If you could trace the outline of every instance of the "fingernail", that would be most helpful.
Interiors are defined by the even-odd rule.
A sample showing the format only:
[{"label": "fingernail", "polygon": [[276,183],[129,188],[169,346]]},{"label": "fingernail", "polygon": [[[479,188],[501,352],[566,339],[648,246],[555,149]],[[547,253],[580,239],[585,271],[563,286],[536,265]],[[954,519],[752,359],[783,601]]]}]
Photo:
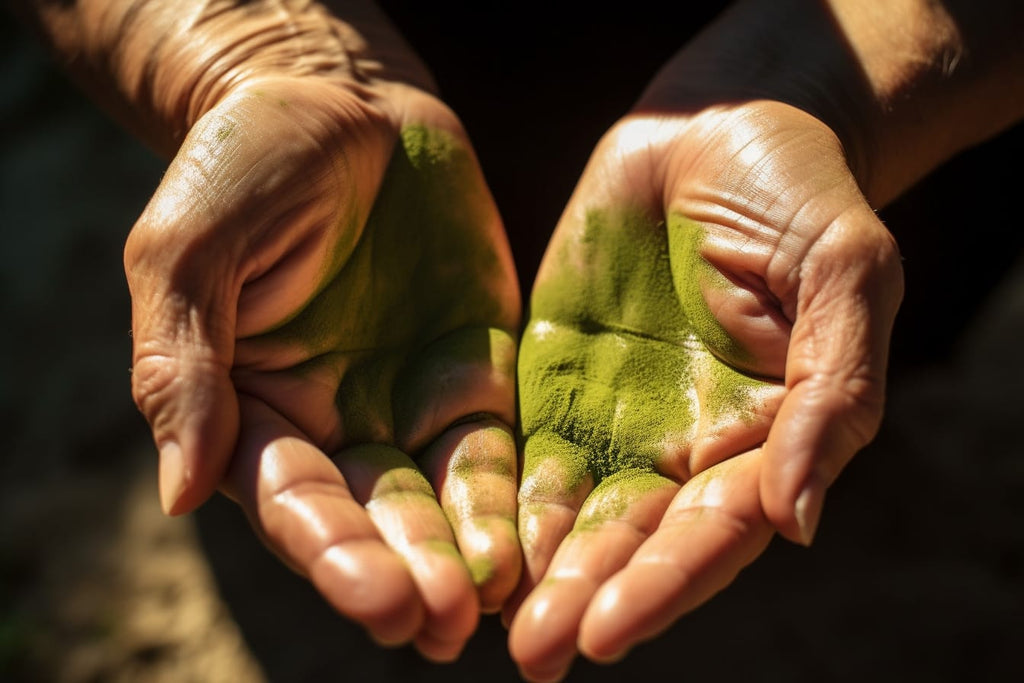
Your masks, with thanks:
[{"label": "fingernail", "polygon": [[796,500],[795,507],[795,516],[799,527],[801,543],[806,546],[810,546],[815,536],[820,519],[825,493],[825,488],[821,481],[812,475]]},{"label": "fingernail", "polygon": [[159,489],[161,506],[165,515],[170,515],[181,495],[184,487],[184,465],[182,451],[176,442],[166,442],[160,447],[159,462]]}]

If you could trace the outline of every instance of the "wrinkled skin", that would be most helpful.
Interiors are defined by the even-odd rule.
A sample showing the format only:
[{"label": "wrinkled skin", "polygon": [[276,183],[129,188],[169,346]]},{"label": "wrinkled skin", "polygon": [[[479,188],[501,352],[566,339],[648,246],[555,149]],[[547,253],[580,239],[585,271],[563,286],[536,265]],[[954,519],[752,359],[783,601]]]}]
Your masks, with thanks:
[{"label": "wrinkled skin", "polygon": [[[134,395],[161,450],[161,500],[170,514],[191,511],[219,487],[240,503],[269,547],[314,582],[329,601],[386,643],[412,640],[429,658],[454,658],[475,624],[476,609],[501,606],[521,573],[514,519],[513,367],[519,311],[513,271],[497,216],[457,120],[434,98],[428,77],[370,2],[17,1],[79,81],[127,126],[176,159],[126,244],[126,266],[133,299]],[[893,242],[867,205],[828,125],[787,106],[748,98],[774,98],[816,113],[843,135],[865,193],[880,207],[940,162],[1020,118],[1020,58],[1017,3],[791,1],[739,1],[675,59],[648,111],[616,126],[596,150],[557,230],[539,275],[519,366],[524,459],[519,509],[526,572],[506,608],[512,653],[529,679],[560,678],[578,651],[600,662],[620,656],[728,583],[778,532],[809,544],[828,484],[878,428],[889,334],[901,293],[901,273]]]},{"label": "wrinkled skin", "polygon": [[780,103],[754,102],[709,108],[695,115],[634,116],[621,121],[598,145],[551,240],[536,280],[519,363],[520,406],[525,449],[518,524],[526,562],[522,583],[503,613],[510,622],[510,650],[526,679],[537,681],[559,680],[579,652],[596,661],[613,661],[722,589],[766,548],[776,529],[792,540],[810,543],[825,490],[852,455],[875,435],[882,412],[887,344],[902,291],[902,276],[894,243],[859,191],[836,138],[824,124],[801,111]]},{"label": "wrinkled skin", "polygon": [[267,546],[311,582],[338,611],[364,624],[372,636],[387,645],[412,641],[425,656],[441,661],[455,658],[475,628],[480,610],[497,611],[520,577],[520,553],[515,527],[514,369],[519,312],[518,287],[501,222],[458,119],[434,97],[409,87],[392,85],[380,99],[325,79],[307,77],[251,80],[224,98],[194,125],[126,244],[126,266],[133,299],[134,349],[133,391],[161,449],[162,495],[171,512],[190,510],[217,486],[239,503]]}]

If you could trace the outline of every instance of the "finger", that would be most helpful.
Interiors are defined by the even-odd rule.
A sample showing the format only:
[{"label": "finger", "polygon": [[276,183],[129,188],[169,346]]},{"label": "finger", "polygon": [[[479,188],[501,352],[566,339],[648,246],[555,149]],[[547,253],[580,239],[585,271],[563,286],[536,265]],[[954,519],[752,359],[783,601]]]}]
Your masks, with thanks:
[{"label": "finger", "polygon": [[430,484],[409,457],[396,448],[380,444],[363,444],[344,449],[334,459],[351,488],[355,499],[362,503],[383,538],[404,560],[421,596],[426,613],[423,625],[413,643],[425,657],[438,661],[449,661],[456,658],[475,629],[479,618],[479,604],[469,570],[458,551],[454,535]]},{"label": "finger", "polygon": [[578,647],[583,654],[596,661],[610,661],[621,658],[631,647],[660,633],[679,617],[705,602],[732,581],[740,570],[754,560],[769,544],[773,531],[763,514],[757,491],[760,469],[760,451],[754,451],[725,461],[702,473],[683,486],[668,507],[658,528],[636,551],[625,567],[602,585],[588,605],[579,628]]},{"label": "finger", "polygon": [[[318,187],[302,172],[290,185],[283,169],[288,156],[300,151],[265,133],[266,128],[288,129],[280,114],[255,97],[231,96],[197,122],[169,166],[163,180],[131,232],[125,247],[125,267],[132,300],[133,334],[133,396],[151,427],[160,454],[160,492],[164,511],[175,514],[187,512],[205,500],[219,483],[237,437],[238,407],[228,374],[233,364],[236,330],[266,323],[265,315],[284,316],[281,304],[307,300],[324,257],[300,231],[280,229],[282,223],[297,221],[315,225],[326,220],[305,209],[283,217],[273,210],[284,196],[296,206],[322,205],[309,201],[310,187]],[[251,281],[250,291],[269,278],[265,270],[278,261],[295,284],[290,289],[277,284],[275,297],[263,297],[260,320],[253,320],[252,306],[239,305],[243,282]],[[256,243],[262,252],[257,260],[249,259]]]},{"label": "finger", "polygon": [[454,531],[459,549],[468,566],[479,595],[481,610],[486,613],[498,611],[515,587],[521,572],[522,558],[516,529],[517,499],[517,450],[510,428],[500,421],[490,419],[455,425],[432,444],[423,455],[421,462],[440,494],[441,506]]},{"label": "finger", "polygon": [[340,471],[291,424],[260,401],[242,399],[241,438],[225,482],[225,493],[241,505],[255,530],[270,549],[297,572],[307,577],[338,612],[364,625],[372,637],[385,645],[409,642],[423,627],[425,610],[416,585],[402,557],[387,546],[364,507],[354,499]]},{"label": "finger", "polygon": [[562,677],[575,657],[578,625],[592,597],[604,581],[626,564],[633,553],[655,528],[680,486],[656,473],[636,470],[624,470],[605,479],[594,489],[581,509],[572,532],[562,541],[541,582],[525,600],[512,623],[509,636],[510,652],[524,676],[531,680],[554,680]]},{"label": "finger", "polygon": [[543,576],[558,546],[572,528],[580,508],[593,487],[593,480],[588,467],[588,456],[584,449],[552,433],[540,432],[529,437],[524,446],[524,468],[518,496],[518,532],[523,554],[523,568],[519,584],[502,609],[502,621],[509,624],[522,602]]},{"label": "finger", "polygon": [[814,246],[805,259],[786,371],[787,393],[766,442],[761,495],[767,517],[788,539],[809,545],[816,530],[825,491],[856,452],[875,437],[882,417],[889,342],[897,309],[902,296],[902,272],[894,242],[867,206],[844,221],[837,221]]},{"label": "finger", "polygon": [[172,163],[160,187],[131,232],[125,247],[125,267],[132,300],[133,366],[132,389],[134,399],[147,420],[160,453],[160,498],[165,513],[180,514],[195,508],[212,493],[221,480],[238,433],[238,405],[228,374],[232,363],[238,281],[222,249],[212,249],[199,211],[205,191],[197,186],[200,162],[185,152]]},{"label": "finger", "polygon": [[[200,330],[182,330],[180,323],[165,319],[163,331],[155,332],[152,325],[141,322],[136,325],[132,379],[132,392],[136,402],[149,424],[159,452],[159,490],[161,506],[166,514],[177,515],[189,512],[208,499],[221,480],[238,432],[238,410],[236,394],[228,376],[226,361]],[[171,304],[160,314],[146,312],[132,313],[136,321],[156,314],[180,320],[190,317],[187,312],[166,310],[178,306]]]}]

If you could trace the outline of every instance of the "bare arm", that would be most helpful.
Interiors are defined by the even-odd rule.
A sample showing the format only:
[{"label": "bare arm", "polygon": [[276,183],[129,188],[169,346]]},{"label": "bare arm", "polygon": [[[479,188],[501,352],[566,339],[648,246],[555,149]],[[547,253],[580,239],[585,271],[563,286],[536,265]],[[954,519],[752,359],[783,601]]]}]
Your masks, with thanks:
[{"label": "bare arm", "polygon": [[38,33],[65,71],[120,122],[166,156],[176,150],[193,124],[237,86],[260,76],[311,75],[337,79],[348,84],[381,87],[391,81],[433,91],[432,78],[374,3],[363,0],[312,2],[301,0],[260,0],[256,2],[173,0],[10,0],[16,14]]},{"label": "bare arm", "polygon": [[779,2],[745,0],[737,3],[665,66],[637,108],[670,108],[760,97],[790,103],[818,117],[837,133],[865,196],[878,209],[955,153],[990,138],[1024,116],[1024,4],[1010,0],[971,1],[959,0],[783,0]]}]

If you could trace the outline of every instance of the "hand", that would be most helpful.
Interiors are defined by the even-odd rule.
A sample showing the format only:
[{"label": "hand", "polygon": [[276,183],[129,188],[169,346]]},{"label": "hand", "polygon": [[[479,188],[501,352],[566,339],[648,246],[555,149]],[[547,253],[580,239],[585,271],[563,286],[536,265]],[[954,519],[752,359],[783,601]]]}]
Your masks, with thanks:
[{"label": "hand", "polygon": [[713,107],[691,114],[634,115],[617,125],[598,145],[550,242],[535,283],[519,361],[520,410],[525,447],[518,516],[526,569],[517,596],[507,607],[511,653],[528,680],[555,680],[564,675],[578,651],[596,661],[614,660],[723,588],[766,547],[776,528],[793,541],[811,542],[825,490],[856,451],[873,437],[881,417],[888,341],[903,283],[895,244],[862,196],[833,133],[819,120],[789,105],[763,101]]},{"label": "hand", "polygon": [[239,503],[268,547],[311,582],[338,611],[364,624],[383,643],[413,642],[426,657],[454,659],[475,628],[480,609],[495,611],[515,586],[521,563],[515,525],[514,367],[519,310],[518,289],[502,226],[466,136],[454,115],[434,97],[416,88],[391,84],[370,92],[316,76],[259,79],[235,89],[195,123],[127,242],[126,265],[133,301],[134,393],[161,450],[161,499],[172,514],[191,510],[220,484]]},{"label": "hand", "polygon": [[521,559],[515,528],[514,368],[520,301],[509,249],[497,212],[460,122],[435,96],[432,77],[371,0],[309,2],[168,0],[78,0],[73,4],[18,0],[14,6],[84,89],[142,140],[173,159],[163,180],[126,241],[125,260],[133,312],[133,394],[159,446],[161,503],[170,515],[191,511],[219,487],[240,503],[268,547],[312,581],[336,609],[365,625],[373,637],[392,644],[412,640],[424,655],[440,660],[455,657],[475,627],[480,609],[496,611],[518,581]]}]

